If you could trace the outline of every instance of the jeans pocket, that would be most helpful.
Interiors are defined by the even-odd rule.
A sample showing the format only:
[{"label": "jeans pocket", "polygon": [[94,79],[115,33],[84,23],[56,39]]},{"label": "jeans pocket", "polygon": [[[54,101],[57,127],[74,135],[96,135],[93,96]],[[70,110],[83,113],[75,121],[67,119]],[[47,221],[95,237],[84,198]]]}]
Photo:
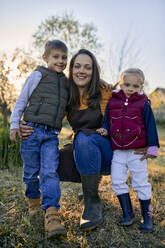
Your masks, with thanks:
[{"label": "jeans pocket", "polygon": [[32,127],[36,126],[35,125],[35,123],[31,122],[27,122],[26,125]]},{"label": "jeans pocket", "polygon": [[23,136],[27,138],[23,140],[21,140],[25,142],[34,136],[36,132],[35,124],[31,122],[27,122],[26,125],[27,126],[32,127],[34,131],[29,135],[27,137],[25,132],[25,136]]},{"label": "jeans pocket", "polygon": [[58,136],[58,135],[60,132],[60,131],[56,129],[52,129],[51,128],[50,133],[55,135]]}]

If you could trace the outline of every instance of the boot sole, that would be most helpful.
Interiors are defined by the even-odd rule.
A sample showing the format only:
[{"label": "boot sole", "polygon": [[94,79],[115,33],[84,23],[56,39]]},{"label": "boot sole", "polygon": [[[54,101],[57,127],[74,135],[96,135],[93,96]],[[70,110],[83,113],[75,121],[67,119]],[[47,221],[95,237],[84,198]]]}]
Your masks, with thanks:
[{"label": "boot sole", "polygon": [[38,227],[44,226],[44,216],[42,210],[37,211],[35,214],[32,215],[32,214],[29,215],[29,219],[30,223],[33,227],[40,228]]},{"label": "boot sole", "polygon": [[121,226],[129,226],[133,224],[135,220],[135,218],[132,219],[132,220],[126,223],[120,223]]},{"label": "boot sole", "polygon": [[46,233],[47,238],[51,238],[56,237],[60,235],[65,235],[68,233],[66,231],[56,230],[57,231],[47,232]]},{"label": "boot sole", "polygon": [[103,223],[103,219],[102,221],[92,226],[86,227],[80,227],[81,231],[90,231],[96,228],[102,224]]},{"label": "boot sole", "polygon": [[155,231],[152,229],[143,229],[139,228],[140,231],[144,233],[147,233]]},{"label": "boot sole", "polygon": [[152,230],[141,230],[141,229],[139,230],[143,233],[150,233],[154,231]]}]

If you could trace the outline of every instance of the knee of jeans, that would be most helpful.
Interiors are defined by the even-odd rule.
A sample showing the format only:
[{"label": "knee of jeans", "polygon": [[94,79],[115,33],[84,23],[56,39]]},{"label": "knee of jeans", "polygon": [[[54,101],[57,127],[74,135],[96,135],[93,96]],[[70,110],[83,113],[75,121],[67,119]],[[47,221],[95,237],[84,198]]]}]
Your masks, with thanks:
[{"label": "knee of jeans", "polygon": [[79,132],[76,137],[74,143],[74,144],[76,147],[77,148],[84,148],[82,147],[87,148],[88,140],[88,136],[87,136],[81,132]]},{"label": "knee of jeans", "polygon": [[33,184],[34,183],[35,184],[39,182],[39,178],[35,176],[30,176],[24,175],[23,177],[23,181],[27,183],[32,183]]}]

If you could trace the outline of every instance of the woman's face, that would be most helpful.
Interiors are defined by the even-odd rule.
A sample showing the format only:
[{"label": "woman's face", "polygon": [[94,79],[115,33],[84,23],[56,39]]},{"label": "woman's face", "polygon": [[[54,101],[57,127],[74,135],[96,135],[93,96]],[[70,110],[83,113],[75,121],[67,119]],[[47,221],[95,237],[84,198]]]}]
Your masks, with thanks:
[{"label": "woman's face", "polygon": [[76,57],[76,58],[73,65],[73,79],[74,83],[78,86],[79,89],[83,89],[87,87],[87,86],[90,82],[92,77],[93,68],[93,64],[92,60],[88,55],[84,54],[81,54]]}]

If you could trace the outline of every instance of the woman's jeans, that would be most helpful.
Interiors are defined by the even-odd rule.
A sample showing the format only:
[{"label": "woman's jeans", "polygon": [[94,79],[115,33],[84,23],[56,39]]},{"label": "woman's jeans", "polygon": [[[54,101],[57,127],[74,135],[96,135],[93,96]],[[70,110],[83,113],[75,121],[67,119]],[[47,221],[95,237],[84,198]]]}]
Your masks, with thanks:
[{"label": "woman's jeans", "polygon": [[[40,197],[40,190],[41,188],[42,202],[42,209],[46,209],[52,206],[59,208],[60,190],[59,177],[56,171],[58,166],[59,157],[58,142],[58,134],[59,132],[55,129],[45,125],[36,124],[32,123],[27,123],[34,128],[34,132],[29,136],[27,140],[22,140],[21,147],[21,154],[24,164],[24,168],[23,181],[25,182],[26,188],[25,193],[26,197],[35,199]],[[39,174],[40,176],[40,187],[39,184]]]},{"label": "woman's jeans", "polygon": [[110,140],[98,134],[92,134],[88,136],[82,131],[80,131],[76,136],[74,142],[74,154],[75,158],[76,166],[80,174],[85,175],[92,175],[100,173],[108,172],[110,174],[111,163],[112,155],[112,149],[111,145]]}]

